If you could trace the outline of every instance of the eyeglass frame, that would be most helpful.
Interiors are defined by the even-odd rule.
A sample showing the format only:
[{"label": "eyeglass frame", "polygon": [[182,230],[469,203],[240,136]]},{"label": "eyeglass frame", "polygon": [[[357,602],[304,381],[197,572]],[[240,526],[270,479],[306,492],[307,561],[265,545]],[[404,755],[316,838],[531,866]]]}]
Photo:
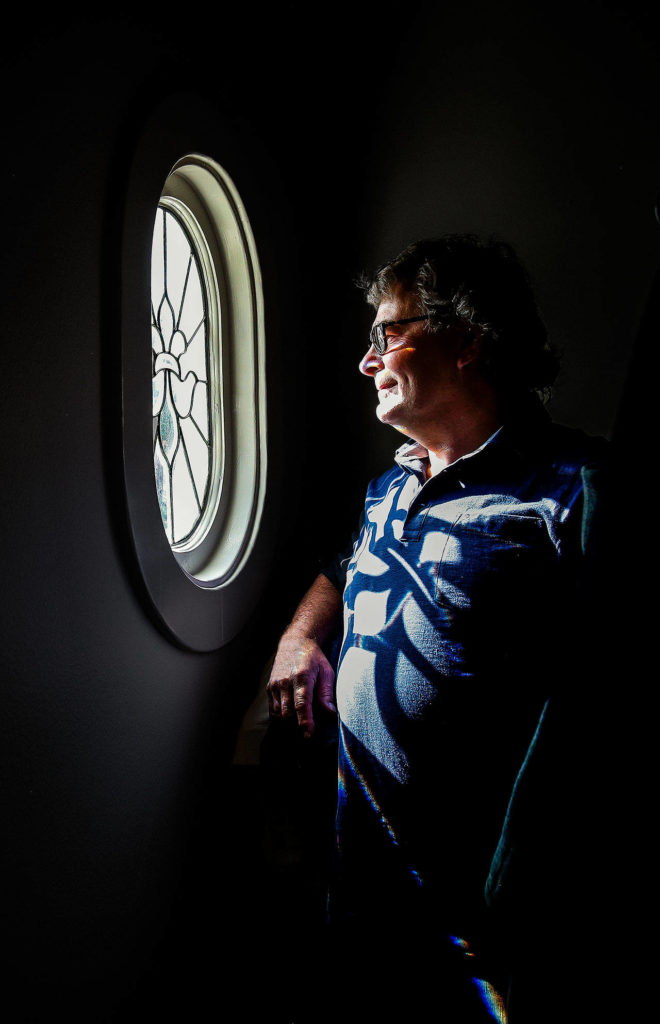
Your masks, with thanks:
[{"label": "eyeglass frame", "polygon": [[394,321],[382,321],[373,325],[370,331],[370,344],[373,348],[376,354],[380,356],[384,355],[387,350],[387,340],[384,332],[386,327],[401,325],[429,320],[431,316],[427,315],[406,318]]}]

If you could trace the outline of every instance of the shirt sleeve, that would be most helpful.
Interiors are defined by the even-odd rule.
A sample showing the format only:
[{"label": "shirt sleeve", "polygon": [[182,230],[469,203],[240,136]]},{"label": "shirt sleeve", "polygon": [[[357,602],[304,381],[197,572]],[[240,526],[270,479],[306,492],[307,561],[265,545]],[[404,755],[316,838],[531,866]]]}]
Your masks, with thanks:
[{"label": "shirt sleeve", "polygon": [[352,534],[350,541],[343,550],[339,552],[331,562],[321,568],[321,572],[336,588],[341,594],[343,592],[346,580],[346,575],[348,564],[352,556],[355,544],[362,530],[364,523],[364,508],[361,513],[357,528]]}]

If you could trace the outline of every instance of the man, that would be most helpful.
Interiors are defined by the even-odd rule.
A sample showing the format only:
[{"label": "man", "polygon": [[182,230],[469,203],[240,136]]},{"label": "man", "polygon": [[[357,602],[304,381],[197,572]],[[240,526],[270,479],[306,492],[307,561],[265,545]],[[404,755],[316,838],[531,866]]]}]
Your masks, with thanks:
[{"label": "man", "polygon": [[[379,270],[365,291],[376,312],[368,350],[359,367],[376,385],[378,418],[411,439],[396,451],[395,466],[370,484],[353,551],[317,577],[280,642],[268,688],[273,716],[296,716],[305,735],[312,735],[316,708],[339,712],[338,864],[330,900],[330,918],[360,964],[362,1011],[374,1008],[396,1020],[408,1004],[412,987],[441,997],[450,1021],[502,1019],[484,972],[469,960],[472,941],[488,955],[489,940],[484,887],[516,777],[566,653],[580,550],[581,468],[601,450],[597,441],[551,423],[536,394],[550,388],[558,369],[527,278],[510,247],[463,235],[414,244]],[[343,636],[336,677],[324,650],[341,626],[343,608]]]}]

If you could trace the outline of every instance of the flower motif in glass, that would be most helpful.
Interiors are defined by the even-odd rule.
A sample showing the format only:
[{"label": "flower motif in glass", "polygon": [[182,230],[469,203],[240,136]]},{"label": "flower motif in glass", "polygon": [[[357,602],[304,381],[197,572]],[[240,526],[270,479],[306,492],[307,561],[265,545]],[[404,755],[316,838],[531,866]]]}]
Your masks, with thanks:
[{"label": "flower motif in glass", "polygon": [[162,204],[158,206],[152,248],[152,361],[154,466],[157,493],[164,528],[172,548],[191,541],[203,515],[208,497],[211,472],[212,438],[209,398],[209,339],[208,302],[200,259],[190,235],[179,218]]}]

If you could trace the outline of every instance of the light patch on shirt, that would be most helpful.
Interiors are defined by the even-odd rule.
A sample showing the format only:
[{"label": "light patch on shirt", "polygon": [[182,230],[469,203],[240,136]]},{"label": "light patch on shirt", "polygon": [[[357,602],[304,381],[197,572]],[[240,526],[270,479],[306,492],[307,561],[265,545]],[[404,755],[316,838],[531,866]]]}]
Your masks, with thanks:
[{"label": "light patch on shirt", "polygon": [[390,515],[392,505],[397,492],[396,488],[391,486],[386,496],[367,511],[367,517],[376,527],[376,533],[375,540],[378,541],[384,536],[385,526]]},{"label": "light patch on shirt", "polygon": [[353,614],[353,610],[349,608],[346,602],[344,602],[343,616],[344,626],[344,638],[348,637],[348,632],[349,630],[351,617]]},{"label": "light patch on shirt", "polygon": [[376,653],[359,647],[348,647],[339,665],[336,693],[337,707],[342,725],[361,743],[364,748],[400,782],[407,781],[409,768],[407,759],[399,744],[393,740],[391,733],[384,722],[376,692]]},{"label": "light patch on shirt", "polygon": [[447,538],[447,541],[442,558],[443,563],[452,565],[459,564],[462,560],[461,543],[459,537],[451,533]]},{"label": "light patch on shirt", "polygon": [[408,718],[417,719],[422,719],[426,710],[433,702],[437,695],[436,687],[413,665],[403,652],[397,652],[396,667],[394,675],[396,697],[402,711]]},{"label": "light patch on shirt", "polygon": [[388,552],[398,561],[401,566],[410,576],[416,585],[431,603],[434,600],[432,595],[424,583],[419,575],[406,561],[397,551],[392,548],[388,548]]},{"label": "light patch on shirt", "polygon": [[357,634],[373,636],[379,634],[385,626],[387,619],[387,601],[390,593],[390,589],[379,592],[361,591],[356,597],[354,609],[353,631]]},{"label": "light patch on shirt", "polygon": [[464,498],[459,498],[440,502],[429,506],[427,515],[429,519],[435,519],[444,522],[448,526],[454,523],[457,519],[465,514],[466,510],[475,499],[471,497],[469,501]]},{"label": "light patch on shirt", "polygon": [[351,582],[357,570],[357,565],[363,553],[369,549],[373,528],[364,528],[359,538],[352,558],[347,569],[345,585],[347,587]]},{"label": "light patch on shirt", "polygon": [[426,534],[424,538],[419,558],[419,563],[430,562],[438,563],[442,561],[447,547],[452,539],[445,531],[434,531]]},{"label": "light patch on shirt", "polygon": [[415,598],[411,593],[403,604],[401,619],[404,631],[409,641],[420,654],[422,659],[435,669],[445,671],[451,652],[451,645],[441,639],[438,630],[438,621],[431,621]]},{"label": "light patch on shirt", "polygon": [[399,495],[396,508],[408,510],[414,498],[420,489],[419,481],[411,474],[401,489]]},{"label": "light patch on shirt", "polygon": [[389,567],[387,563],[372,553],[366,545],[360,552],[355,563],[354,570],[368,576],[376,577],[381,575],[388,571]]},{"label": "light patch on shirt", "polygon": [[375,681],[375,653],[359,647],[349,647],[345,652],[339,667],[337,679],[337,706],[340,717],[354,731],[356,718],[359,720],[359,710],[368,715],[371,711],[371,694],[373,694]]}]

